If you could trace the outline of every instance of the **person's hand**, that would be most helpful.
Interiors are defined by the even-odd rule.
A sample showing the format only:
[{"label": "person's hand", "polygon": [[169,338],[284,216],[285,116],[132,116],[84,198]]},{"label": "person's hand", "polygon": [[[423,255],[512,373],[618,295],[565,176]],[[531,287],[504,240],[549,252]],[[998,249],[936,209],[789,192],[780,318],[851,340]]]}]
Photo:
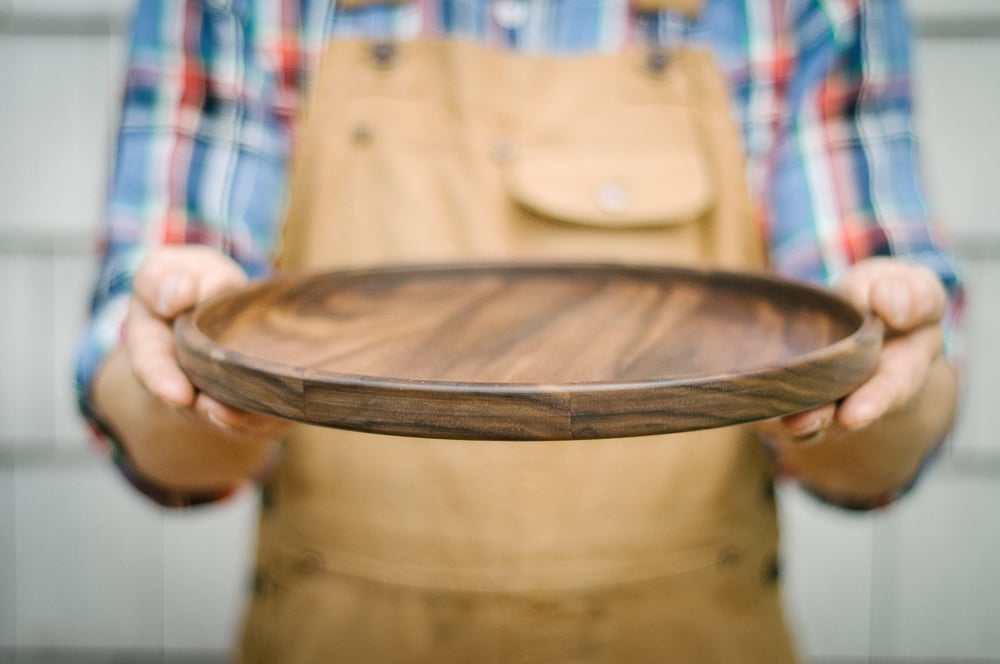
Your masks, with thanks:
[{"label": "person's hand", "polygon": [[150,393],[170,406],[190,412],[195,417],[223,431],[259,439],[278,437],[289,425],[285,421],[245,411],[220,402],[197,390],[184,373],[178,363],[172,322],[182,313],[208,297],[246,283],[247,277],[239,266],[227,256],[207,246],[164,246],[150,255],[137,272],[134,282],[134,292],[125,325],[124,346],[133,374]]},{"label": "person's hand", "polygon": [[941,321],[946,308],[946,293],[940,279],[928,269],[887,258],[875,258],[853,265],[836,288],[856,304],[875,313],[885,323],[886,335],[874,375],[862,385],[837,403],[831,403],[792,415],[759,423],[756,428],[779,445],[819,442],[829,434],[860,431],[882,418],[902,410],[922,391],[932,364],[941,353],[943,337]]}]

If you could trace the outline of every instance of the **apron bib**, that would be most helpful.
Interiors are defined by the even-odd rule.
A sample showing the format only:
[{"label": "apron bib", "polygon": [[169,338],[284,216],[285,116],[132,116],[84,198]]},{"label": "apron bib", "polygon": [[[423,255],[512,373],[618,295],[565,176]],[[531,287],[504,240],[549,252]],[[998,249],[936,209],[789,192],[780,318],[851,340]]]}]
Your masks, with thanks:
[{"label": "apron bib", "polygon": [[[291,436],[283,462],[264,492],[254,596],[247,616],[241,662],[451,663],[576,662],[789,662],[795,659],[782,617],[777,572],[778,545],[772,480],[767,455],[745,427],[631,439],[531,443],[410,439],[302,426]],[[329,44],[299,133],[290,207],[280,260],[281,267],[313,269],[407,262],[522,259],[577,259],[764,267],[761,245],[750,220],[744,171],[724,81],[707,53],[674,50],[666,63],[640,49],[615,55],[548,57],[515,55],[460,41],[424,40],[390,44],[339,40]]]}]

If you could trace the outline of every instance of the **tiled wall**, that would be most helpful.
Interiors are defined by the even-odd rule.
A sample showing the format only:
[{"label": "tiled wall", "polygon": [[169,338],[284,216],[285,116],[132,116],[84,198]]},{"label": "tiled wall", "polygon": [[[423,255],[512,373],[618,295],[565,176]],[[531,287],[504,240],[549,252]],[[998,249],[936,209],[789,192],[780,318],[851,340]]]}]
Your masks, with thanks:
[{"label": "tiled wall", "polygon": [[964,403],[953,446],[916,493],[892,509],[876,515],[841,514],[815,504],[792,488],[783,494],[789,602],[807,651],[816,656],[1000,661],[1000,461],[1000,422],[995,377],[1000,368],[1000,309],[995,293],[1000,292],[1000,203],[994,194],[1000,181],[1000,129],[995,111],[1000,103],[1000,3],[980,0],[950,3],[911,1],[920,29],[916,58],[918,92],[917,105],[925,170],[938,216],[949,228],[960,252],[970,292],[965,339],[967,361]]},{"label": "tiled wall", "polygon": [[96,3],[89,0],[0,3],[0,224],[0,492],[0,649],[224,650],[233,637],[249,558],[255,497],[249,492],[229,505],[189,514],[165,513],[136,497],[91,447],[76,414],[72,388],[73,342],[81,324],[95,267],[94,256],[123,56],[121,28],[128,1]]},{"label": "tiled wall", "polygon": [[[97,228],[122,55],[121,25],[129,0],[0,0],[0,319],[0,649],[224,650],[233,639],[248,564],[255,498],[248,493],[229,505],[188,513],[163,513],[136,497],[89,447],[72,405],[71,348],[93,272],[93,235]],[[1000,204],[996,196],[1000,173],[1000,129],[995,125],[1000,99],[1000,5],[989,0],[949,4],[914,0],[922,31],[918,52],[921,119],[927,170],[940,216],[951,226],[965,261],[972,297],[969,313],[967,396],[954,450],[930,475],[920,491],[896,508],[876,515],[845,514],[820,506],[790,487],[782,492],[789,602],[805,651],[816,658],[920,657],[1000,659],[1000,481],[1000,420],[992,380],[1000,365],[996,335],[1000,314],[992,299],[1000,289]]]}]

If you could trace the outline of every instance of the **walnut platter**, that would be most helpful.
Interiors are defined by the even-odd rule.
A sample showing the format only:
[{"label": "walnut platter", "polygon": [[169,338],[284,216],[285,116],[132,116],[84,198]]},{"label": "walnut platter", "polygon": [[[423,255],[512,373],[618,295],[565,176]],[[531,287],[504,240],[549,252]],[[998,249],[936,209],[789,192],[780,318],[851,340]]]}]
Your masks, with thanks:
[{"label": "walnut platter", "polygon": [[522,440],[554,440],[634,436],[723,426],[786,414],[840,398],[863,382],[874,370],[883,332],[878,321],[827,290],[769,276],[648,266],[555,263],[406,266],[278,276],[209,300],[177,322],[180,363],[198,388],[223,401],[250,410],[323,426],[423,437]]}]

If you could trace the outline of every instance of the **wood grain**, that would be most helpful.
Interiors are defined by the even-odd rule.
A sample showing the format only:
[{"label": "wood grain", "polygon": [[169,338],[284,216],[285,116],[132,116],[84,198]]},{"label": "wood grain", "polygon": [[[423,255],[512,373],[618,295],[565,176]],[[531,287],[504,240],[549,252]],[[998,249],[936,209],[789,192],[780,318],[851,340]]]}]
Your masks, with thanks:
[{"label": "wood grain", "polygon": [[211,300],[180,320],[176,328],[181,363],[199,389],[237,406],[313,424],[402,435],[479,439],[553,440],[631,436],[722,426],[790,413],[843,396],[872,373],[883,335],[879,322],[826,290],[767,276],[646,266],[558,264],[412,266],[281,276]]}]

